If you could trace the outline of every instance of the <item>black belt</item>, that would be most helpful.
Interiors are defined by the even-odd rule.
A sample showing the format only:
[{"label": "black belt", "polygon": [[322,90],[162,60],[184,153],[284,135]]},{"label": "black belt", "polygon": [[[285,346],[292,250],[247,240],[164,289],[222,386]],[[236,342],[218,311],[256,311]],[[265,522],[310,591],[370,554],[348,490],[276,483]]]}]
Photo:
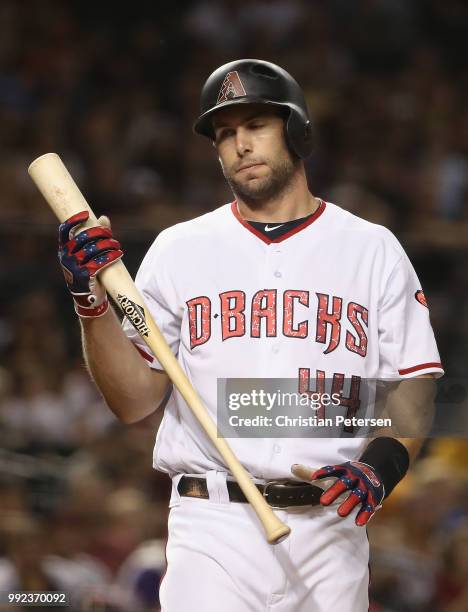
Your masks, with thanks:
[{"label": "black belt", "polygon": [[[318,505],[323,489],[314,485],[299,482],[284,480],[270,481],[265,484],[254,484],[264,497],[268,504],[274,508],[282,508],[294,506]],[[206,479],[189,476],[182,476],[177,487],[178,491],[181,496],[191,497],[205,499],[209,499],[209,496]],[[246,503],[247,499],[236,481],[226,481],[230,502]]]}]

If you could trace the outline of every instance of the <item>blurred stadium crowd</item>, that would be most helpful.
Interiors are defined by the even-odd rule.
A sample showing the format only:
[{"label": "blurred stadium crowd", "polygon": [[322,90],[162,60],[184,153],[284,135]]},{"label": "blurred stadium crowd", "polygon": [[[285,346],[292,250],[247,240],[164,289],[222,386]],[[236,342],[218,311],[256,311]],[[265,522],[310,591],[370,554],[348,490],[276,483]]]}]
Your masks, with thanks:
[{"label": "blurred stadium crowd", "polygon": [[[282,64],[303,84],[316,126],[318,147],[306,164],[312,192],[395,231],[409,253],[424,287],[447,376],[466,378],[468,358],[468,235],[467,178],[468,156],[467,74],[468,6],[463,0],[329,0],[325,2],[309,0],[136,2],[131,6],[105,2],[34,0],[26,2],[0,1],[0,250],[0,589],[65,590],[74,597],[74,608],[125,611],[155,610],[159,578],[163,576],[168,480],[151,469],[151,452],[159,414],[131,426],[121,426],[105,406],[87,376],[81,361],[78,325],[55,258],[56,223],[26,173],[27,166],[38,154],[59,151],[96,212],[109,214],[126,251],[126,264],[133,273],[158,230],[226,203],[230,198],[210,144],[190,133],[197,112],[199,91],[207,75],[224,61],[252,56]],[[468,443],[464,437],[429,441],[420,460],[374,520],[369,530],[372,549],[371,592],[374,612],[462,612],[468,609]]]}]

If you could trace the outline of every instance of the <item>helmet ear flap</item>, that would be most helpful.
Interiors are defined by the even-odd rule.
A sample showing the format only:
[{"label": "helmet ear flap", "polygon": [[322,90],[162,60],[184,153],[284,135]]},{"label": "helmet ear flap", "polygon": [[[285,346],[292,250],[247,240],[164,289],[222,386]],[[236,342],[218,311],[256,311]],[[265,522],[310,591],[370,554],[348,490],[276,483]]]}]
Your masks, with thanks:
[{"label": "helmet ear flap", "polygon": [[296,108],[290,108],[290,113],[288,118],[285,122],[285,129],[286,141],[291,151],[298,157],[303,159],[309,156],[313,148],[314,135],[312,125],[309,119],[303,116],[303,114]]},{"label": "helmet ear flap", "polygon": [[312,144],[313,142],[314,137],[313,128],[310,120],[308,120],[305,125],[304,128],[304,141]]},{"label": "helmet ear flap", "polygon": [[308,151],[307,156],[313,151],[315,143],[315,132],[312,123],[309,119],[304,126],[304,145],[307,151]]}]

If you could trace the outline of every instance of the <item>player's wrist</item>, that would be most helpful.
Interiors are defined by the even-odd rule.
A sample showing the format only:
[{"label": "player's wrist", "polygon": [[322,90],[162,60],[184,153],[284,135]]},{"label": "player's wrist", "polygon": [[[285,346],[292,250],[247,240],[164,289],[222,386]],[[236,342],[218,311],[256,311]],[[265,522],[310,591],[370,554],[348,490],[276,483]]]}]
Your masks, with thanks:
[{"label": "player's wrist", "polygon": [[103,316],[107,311],[109,307],[109,302],[105,290],[101,295],[97,296],[92,294],[72,294],[73,298],[75,311],[80,318],[93,318]]},{"label": "player's wrist", "polygon": [[371,441],[358,460],[358,462],[370,467],[381,481],[385,492],[384,497],[387,498],[395,487],[404,477],[408,470],[410,461],[408,452],[405,446],[400,442],[394,438],[386,437],[378,437]]}]

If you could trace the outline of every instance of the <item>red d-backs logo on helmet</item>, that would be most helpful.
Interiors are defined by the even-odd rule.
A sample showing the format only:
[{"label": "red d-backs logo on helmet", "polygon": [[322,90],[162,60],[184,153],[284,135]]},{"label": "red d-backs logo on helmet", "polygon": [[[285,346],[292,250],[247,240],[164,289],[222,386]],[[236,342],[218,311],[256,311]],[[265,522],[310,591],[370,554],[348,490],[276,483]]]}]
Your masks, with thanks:
[{"label": "red d-backs logo on helmet", "polygon": [[227,74],[221,86],[216,104],[219,104],[228,100],[246,95],[246,92],[241,80],[237,71],[232,71]]},{"label": "red d-backs logo on helmet", "polygon": [[415,299],[421,304],[426,307],[428,307],[427,301],[425,296],[422,290],[418,290],[415,294]]}]

